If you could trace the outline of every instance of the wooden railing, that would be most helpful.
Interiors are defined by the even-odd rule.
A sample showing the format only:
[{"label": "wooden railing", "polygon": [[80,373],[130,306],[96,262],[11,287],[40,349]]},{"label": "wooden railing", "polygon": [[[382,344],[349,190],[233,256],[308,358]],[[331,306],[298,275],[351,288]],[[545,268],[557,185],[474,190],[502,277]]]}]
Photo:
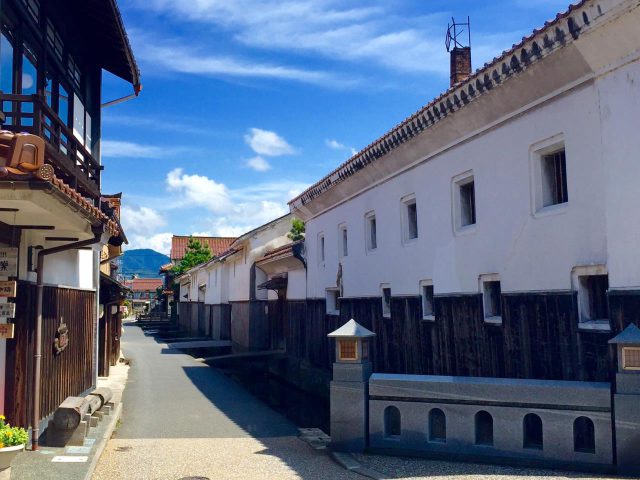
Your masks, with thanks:
[{"label": "wooden railing", "polygon": [[47,147],[46,161],[56,169],[56,174],[82,193],[88,196],[95,197],[99,196],[101,166],[91,153],[60,118],[54,110],[46,103],[41,95],[17,95],[0,93],[0,101],[1,109],[6,118],[2,129],[17,132],[24,132],[38,135],[46,141]]}]

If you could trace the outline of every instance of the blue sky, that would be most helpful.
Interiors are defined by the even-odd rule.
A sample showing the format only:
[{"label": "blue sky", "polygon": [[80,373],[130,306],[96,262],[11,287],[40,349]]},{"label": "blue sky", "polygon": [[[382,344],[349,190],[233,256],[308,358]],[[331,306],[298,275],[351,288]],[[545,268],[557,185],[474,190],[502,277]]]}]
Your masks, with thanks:
[{"label": "blue sky", "polygon": [[[474,70],[568,7],[567,0],[522,0],[482,2],[463,0],[396,0],[392,1],[328,0],[126,0],[119,3],[142,74],[143,91],[138,99],[103,110],[103,192],[123,192],[123,222],[132,248],[152,248],[167,254],[172,234],[238,235],[288,211],[285,202],[448,88],[448,55],[444,46],[446,27],[452,16],[459,20],[472,17],[472,54]],[[104,102],[130,93],[130,85],[105,73],[103,97]]]}]

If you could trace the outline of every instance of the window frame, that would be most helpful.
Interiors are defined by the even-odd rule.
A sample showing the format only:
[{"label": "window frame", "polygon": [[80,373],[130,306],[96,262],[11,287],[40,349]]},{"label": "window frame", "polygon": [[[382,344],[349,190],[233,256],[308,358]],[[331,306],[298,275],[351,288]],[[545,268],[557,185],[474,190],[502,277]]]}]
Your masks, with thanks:
[{"label": "window frame", "polygon": [[324,231],[317,234],[318,249],[318,253],[317,260],[319,266],[323,267],[325,266],[326,252],[326,243]]},{"label": "window frame", "polygon": [[[415,193],[401,197],[401,232],[403,245],[415,243],[418,241],[420,229],[419,226],[419,218],[417,210],[417,201]],[[409,213],[410,206],[415,206],[415,237],[410,237],[411,229],[411,223]]]},{"label": "window frame", "polygon": [[[383,318],[391,318],[391,302],[392,294],[391,285],[388,283],[381,283],[380,286],[381,303],[382,309],[382,314]],[[385,299],[385,290],[389,290],[389,301],[387,306]]]},{"label": "window frame", "polygon": [[344,258],[349,256],[349,239],[348,228],[346,223],[342,223],[338,225],[338,244],[339,258]]},{"label": "window frame", "polygon": [[[572,269],[571,278],[572,289],[577,296],[577,304],[578,326],[579,330],[601,331],[606,332],[611,331],[610,320],[610,313],[608,305],[608,297],[605,291],[605,298],[607,313],[607,318],[591,318],[589,304],[590,302],[589,293],[585,291],[582,279],[585,277],[598,276],[608,276],[608,268],[604,263],[598,265],[576,266]],[[607,293],[611,287],[608,285]],[[589,312],[587,315],[585,311]]]},{"label": "window frame", "polygon": [[[551,215],[561,214],[566,212],[570,204],[569,185],[569,177],[567,160],[568,154],[564,134],[560,133],[530,146],[529,150],[530,164],[531,215],[535,218],[542,218]],[[567,197],[567,201],[565,202],[545,205],[545,199],[544,188],[545,184],[543,163],[545,158],[561,151],[564,151],[566,193]]]},{"label": "window frame", "polygon": [[[477,194],[475,187],[475,176],[473,170],[469,170],[453,177],[451,181],[452,199],[452,216],[453,230],[455,235],[463,235],[475,232],[478,223]],[[463,225],[462,198],[462,188],[470,184],[473,183],[473,223]]]},{"label": "window frame", "polygon": [[[335,287],[329,287],[325,289],[325,315],[332,315],[336,316],[340,315],[340,311],[339,298],[340,293],[339,288]],[[330,296],[336,295],[333,302],[333,307],[331,310],[329,300]]]},{"label": "window frame", "polygon": [[[435,295],[433,281],[430,279],[424,279],[419,282],[419,293],[421,301],[422,316],[422,320],[431,322],[435,321]],[[425,314],[425,304],[426,302],[425,289],[431,286],[431,309],[430,313]]]},{"label": "window frame", "polygon": [[[366,253],[371,253],[376,252],[378,248],[377,227],[377,218],[374,210],[366,213],[364,217],[365,221],[365,249]],[[372,222],[376,226],[372,230]]]},{"label": "window frame", "polygon": [[[486,324],[498,325],[502,325],[502,308],[501,301],[503,296],[500,276],[496,273],[490,274],[483,274],[479,276],[479,288],[482,298],[483,319]],[[488,312],[489,308],[487,302],[491,300],[490,295],[487,290],[489,284],[494,284],[499,283],[498,308],[494,308],[491,312]],[[492,313],[489,316],[488,313]]]}]

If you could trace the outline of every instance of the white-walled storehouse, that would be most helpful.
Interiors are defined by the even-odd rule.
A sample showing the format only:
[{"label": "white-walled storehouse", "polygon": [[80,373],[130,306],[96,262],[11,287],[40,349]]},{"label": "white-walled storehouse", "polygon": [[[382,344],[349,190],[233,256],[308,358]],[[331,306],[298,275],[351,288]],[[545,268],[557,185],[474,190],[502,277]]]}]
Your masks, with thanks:
[{"label": "white-walled storehouse", "polygon": [[180,285],[180,294],[179,321],[180,325],[195,334],[210,336],[216,339],[230,339],[238,349],[253,349],[268,348],[270,344],[270,326],[268,316],[269,308],[267,304],[271,294],[277,298],[277,294],[269,293],[268,289],[259,287],[269,280],[271,270],[258,268],[255,264],[271,252],[279,250],[291,242],[287,235],[291,228],[292,216],[287,214],[240,236],[233,242],[228,250],[206,263],[191,269],[177,279]]},{"label": "white-walled storehouse", "polygon": [[[458,83],[290,202],[291,213],[306,222],[308,322],[324,323],[325,333],[352,317],[377,334],[374,361],[376,371],[384,372],[590,380],[609,378],[608,340],[640,316],[640,257],[635,250],[640,240],[640,217],[634,213],[640,202],[640,191],[635,184],[640,174],[638,125],[640,121],[640,7],[635,0],[582,1],[489,64]],[[325,311],[310,315],[312,302],[319,302]]]}]

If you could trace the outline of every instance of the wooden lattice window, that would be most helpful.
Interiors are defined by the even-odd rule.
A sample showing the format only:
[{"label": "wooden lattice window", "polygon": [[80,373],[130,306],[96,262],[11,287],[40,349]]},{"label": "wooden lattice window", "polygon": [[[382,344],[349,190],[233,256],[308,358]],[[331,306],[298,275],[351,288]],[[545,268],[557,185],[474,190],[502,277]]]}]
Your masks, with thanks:
[{"label": "wooden lattice window", "polygon": [[622,351],[623,369],[628,370],[640,370],[640,348],[623,347]]},{"label": "wooden lattice window", "polygon": [[357,360],[357,340],[339,340],[338,345],[339,343],[339,360]]}]

